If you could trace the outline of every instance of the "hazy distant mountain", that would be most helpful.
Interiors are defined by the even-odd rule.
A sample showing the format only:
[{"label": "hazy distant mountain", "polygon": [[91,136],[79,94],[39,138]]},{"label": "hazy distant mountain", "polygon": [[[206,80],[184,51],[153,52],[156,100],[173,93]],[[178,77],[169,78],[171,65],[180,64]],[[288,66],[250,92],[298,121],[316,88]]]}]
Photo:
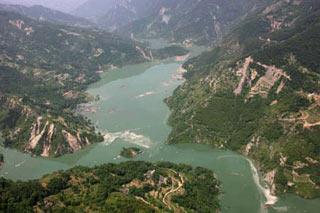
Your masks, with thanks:
[{"label": "hazy distant mountain", "polygon": [[[75,15],[82,17],[88,18],[95,21],[100,24],[108,28],[109,27],[118,23],[126,24],[133,20],[135,20],[143,17],[148,16],[158,11],[154,10],[158,7],[159,3],[163,3],[163,0],[86,0],[88,1],[77,8],[74,12]],[[180,0],[175,1],[167,1],[174,4]]]},{"label": "hazy distant mountain", "polygon": [[[265,4],[260,1],[254,0],[231,0],[227,1],[223,0],[204,0],[200,1],[188,0],[179,0],[175,1],[165,0],[155,0],[150,6],[152,7],[151,11],[154,11],[150,14],[143,14],[137,19],[125,26],[121,28],[119,32],[124,33],[138,37],[162,37],[174,41],[182,42],[187,41],[200,44],[212,43],[222,38],[223,35],[232,24],[241,20],[242,19],[253,10],[260,7],[260,4]],[[105,19],[106,21],[110,19]]]},{"label": "hazy distant mountain", "polygon": [[0,3],[5,4],[16,4],[28,6],[37,5],[41,5],[50,8],[66,12],[69,12],[73,10],[79,6],[79,5],[83,4],[86,0],[0,0]]},{"label": "hazy distant mountain", "polygon": [[30,7],[21,5],[16,5],[0,4],[0,10],[10,11],[18,13],[40,21],[47,21],[60,24],[63,24],[75,26],[90,27],[94,26],[94,24],[83,18],[79,18],[66,13],[44,7],[39,5],[31,6]]},{"label": "hazy distant mountain", "polygon": [[73,14],[78,16],[81,17],[87,18],[91,20],[96,21],[101,17],[105,15],[110,10],[115,7],[115,6],[119,0],[87,0],[86,2],[81,5],[73,11]]},{"label": "hazy distant mountain", "polygon": [[122,34],[133,35],[139,37],[164,37],[171,40],[178,41],[182,41],[189,39],[202,43],[207,43],[215,40],[221,37],[223,33],[233,22],[237,21],[253,9],[257,8],[261,1],[255,0],[204,0],[200,1],[188,0],[117,0],[88,0],[85,4],[81,5],[74,13],[75,15],[88,18],[95,22],[101,27],[111,30],[117,30]]}]

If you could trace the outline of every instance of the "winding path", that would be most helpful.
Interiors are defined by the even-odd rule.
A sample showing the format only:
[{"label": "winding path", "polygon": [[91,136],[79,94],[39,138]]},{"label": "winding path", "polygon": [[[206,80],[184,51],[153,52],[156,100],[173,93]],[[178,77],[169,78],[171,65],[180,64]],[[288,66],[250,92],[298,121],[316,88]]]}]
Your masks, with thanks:
[{"label": "winding path", "polygon": [[[163,200],[162,200],[165,205],[168,206],[169,209],[173,209],[175,208],[173,204],[172,205],[171,200],[169,196],[170,195],[180,190],[183,186],[185,182],[185,181],[182,175],[179,173],[180,182],[179,180],[178,182],[178,186],[175,188],[174,189],[172,185],[172,189],[164,195]],[[173,172],[176,174],[178,174],[175,171],[171,170]]]}]

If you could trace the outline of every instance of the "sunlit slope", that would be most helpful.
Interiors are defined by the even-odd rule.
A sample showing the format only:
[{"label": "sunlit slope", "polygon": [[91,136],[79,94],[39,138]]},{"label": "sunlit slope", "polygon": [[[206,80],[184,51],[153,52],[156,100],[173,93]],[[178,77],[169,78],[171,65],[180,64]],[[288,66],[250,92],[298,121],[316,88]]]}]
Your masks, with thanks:
[{"label": "sunlit slope", "polygon": [[318,197],[320,192],[319,172],[320,168],[319,159],[320,114],[319,107],[319,74],[320,14],[318,1],[284,1],[278,0],[256,14],[248,17],[242,22],[234,27],[222,42],[211,51],[188,61],[184,66],[188,71],[185,76],[188,81],[174,92],[173,97],[166,100],[173,111],[170,122],[174,129],[168,139],[168,143],[204,143],[239,151],[256,160],[265,175],[266,180],[272,188],[273,193],[292,192],[307,198]]},{"label": "sunlit slope", "polygon": [[87,85],[98,80],[100,73],[114,67],[147,61],[146,57],[149,53],[144,53],[144,47],[137,44],[128,39],[124,39],[106,32],[53,24],[48,22],[38,21],[10,12],[0,11],[0,64],[1,68],[0,77],[0,93],[1,99],[0,120],[2,135],[5,139],[4,145],[44,157],[55,156],[76,151],[87,145],[103,140],[101,136],[95,132],[89,121],[74,113],[74,109],[78,103],[88,101],[93,98],[83,92]]}]

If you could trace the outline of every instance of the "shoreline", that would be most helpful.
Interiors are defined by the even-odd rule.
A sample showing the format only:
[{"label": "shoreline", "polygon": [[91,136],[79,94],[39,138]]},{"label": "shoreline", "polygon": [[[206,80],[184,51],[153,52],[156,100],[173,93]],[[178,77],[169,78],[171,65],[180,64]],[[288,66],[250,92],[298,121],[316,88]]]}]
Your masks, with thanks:
[{"label": "shoreline", "polygon": [[[278,197],[274,195],[272,195],[270,187],[267,183],[261,180],[258,170],[254,164],[252,160],[244,156],[248,163],[249,163],[252,173],[252,175],[253,179],[259,190],[263,195],[266,200],[263,207],[265,208],[271,206],[272,206],[277,203],[278,199]],[[265,183],[264,185],[261,183]]]}]

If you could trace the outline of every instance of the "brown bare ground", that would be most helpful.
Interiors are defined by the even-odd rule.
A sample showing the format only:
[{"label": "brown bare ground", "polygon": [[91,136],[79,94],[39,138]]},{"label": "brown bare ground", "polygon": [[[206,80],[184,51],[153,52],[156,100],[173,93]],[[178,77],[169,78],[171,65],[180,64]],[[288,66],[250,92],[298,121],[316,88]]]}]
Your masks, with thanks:
[{"label": "brown bare ground", "polygon": [[[267,97],[268,94],[271,89],[277,81],[283,77],[289,80],[291,80],[290,76],[285,73],[282,69],[277,68],[274,66],[262,64],[258,61],[257,64],[263,67],[267,70],[264,76],[261,77],[257,82],[251,89],[249,93],[249,97],[252,97],[256,95],[259,95],[263,97]],[[277,92],[281,92],[281,91],[284,86],[284,82],[283,80],[277,90]]]},{"label": "brown bare ground", "polygon": [[[171,190],[166,193],[163,198],[163,203],[170,209],[174,210],[174,212],[186,212],[183,209],[179,208],[176,207],[171,201],[171,199],[172,195],[173,195],[180,192],[180,193],[184,193],[181,191],[185,182],[184,178],[179,172],[179,180],[173,177],[172,178],[172,186]],[[175,189],[174,187],[174,183],[177,183],[178,185]],[[175,174],[177,174],[176,172],[172,170]]]},{"label": "brown bare ground", "polygon": [[243,68],[241,68],[237,71],[237,75],[238,74],[242,76],[240,81],[237,87],[234,91],[235,96],[236,95],[240,95],[241,93],[246,80],[247,80],[248,76],[247,69],[248,71],[249,66],[253,61],[252,57],[250,56],[246,58],[244,63],[242,67]]}]

